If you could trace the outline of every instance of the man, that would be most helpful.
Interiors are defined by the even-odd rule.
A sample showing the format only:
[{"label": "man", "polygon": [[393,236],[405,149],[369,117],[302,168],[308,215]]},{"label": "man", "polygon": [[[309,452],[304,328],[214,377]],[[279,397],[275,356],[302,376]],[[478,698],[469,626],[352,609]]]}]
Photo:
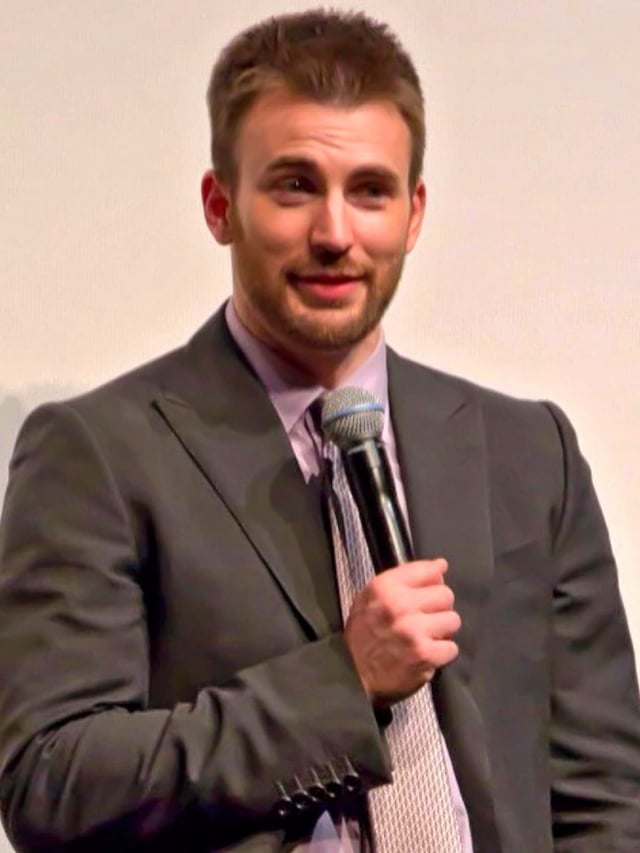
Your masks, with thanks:
[{"label": "man", "polygon": [[[209,87],[213,166],[201,183],[205,218],[216,241],[231,247],[233,298],[181,349],[78,399],[43,407],[30,416],[16,444],[0,533],[0,743],[3,821],[17,850],[280,851],[450,850],[483,852],[640,850],[640,720],[633,658],[606,531],[572,428],[555,406],[513,400],[406,361],[384,347],[379,324],[420,230],[426,197],[421,175],[424,123],[420,86],[412,63],[386,28],[360,15],[313,12],[270,20],[240,35],[220,56]],[[418,559],[367,580],[345,604],[339,525],[323,511],[314,483],[326,449],[311,413],[324,390],[362,385],[385,403],[384,439]],[[419,739],[428,719],[437,727],[431,757],[407,798],[399,779],[426,755]],[[456,837],[446,843],[432,822],[441,807]],[[409,709],[423,699],[414,729],[401,730]],[[417,828],[418,842],[407,847],[404,824]]]}]

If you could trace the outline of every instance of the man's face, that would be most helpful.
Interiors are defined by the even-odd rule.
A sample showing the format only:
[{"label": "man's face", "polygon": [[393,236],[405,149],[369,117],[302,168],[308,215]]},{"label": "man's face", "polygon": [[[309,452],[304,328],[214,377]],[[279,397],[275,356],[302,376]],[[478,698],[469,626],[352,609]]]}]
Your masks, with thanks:
[{"label": "man's face", "polygon": [[378,335],[379,322],[397,287],[406,253],[415,245],[424,209],[424,185],[410,191],[408,180],[411,151],[410,131],[395,106],[388,101],[372,102],[353,107],[319,104],[282,91],[262,96],[250,109],[240,125],[235,152],[237,176],[232,193],[225,189],[227,230],[223,241],[231,243],[234,301],[240,317],[252,332],[279,351],[294,356],[299,351],[336,352],[364,346]]}]

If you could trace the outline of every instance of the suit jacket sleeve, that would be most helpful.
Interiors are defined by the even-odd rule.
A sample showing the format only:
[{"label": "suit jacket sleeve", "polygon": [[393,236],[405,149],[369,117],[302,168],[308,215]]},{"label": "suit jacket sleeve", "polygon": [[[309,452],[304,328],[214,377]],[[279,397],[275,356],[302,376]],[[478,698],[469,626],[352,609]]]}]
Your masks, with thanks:
[{"label": "suit jacket sleeve", "polygon": [[191,702],[160,710],[147,707],[150,654],[137,538],[130,513],[103,453],[77,409],[66,404],[40,408],[28,420],[17,442],[0,529],[0,756],[2,810],[8,833],[18,850],[62,850],[141,849],[145,839],[158,838],[187,813],[208,826],[209,840],[221,843],[283,822],[273,810],[283,798],[314,779],[344,781],[356,772],[365,788],[388,780],[387,758],[378,727],[341,636],[331,635],[240,671],[230,683],[205,688]]},{"label": "suit jacket sleeve", "polygon": [[551,796],[554,842],[556,853],[594,853],[601,850],[631,853],[640,849],[640,716],[634,659],[607,531],[591,482],[589,468],[578,450],[575,434],[564,415],[555,406],[549,406],[560,433],[564,456],[564,495],[555,530],[554,551],[557,574],[555,583],[551,659],[553,688],[551,714]]}]

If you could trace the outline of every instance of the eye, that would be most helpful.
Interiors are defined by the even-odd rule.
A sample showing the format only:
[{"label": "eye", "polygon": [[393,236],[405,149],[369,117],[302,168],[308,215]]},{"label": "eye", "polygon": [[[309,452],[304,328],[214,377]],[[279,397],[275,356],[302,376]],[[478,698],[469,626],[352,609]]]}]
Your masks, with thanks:
[{"label": "eye", "polygon": [[296,204],[303,203],[307,197],[313,194],[316,190],[315,184],[309,177],[301,175],[286,175],[275,180],[272,186],[271,191],[277,202],[281,204]]},{"label": "eye", "polygon": [[387,193],[386,189],[379,185],[374,184],[370,184],[363,187],[363,192],[367,195],[373,198],[379,198],[384,197]]},{"label": "eye", "polygon": [[377,208],[383,206],[390,197],[391,193],[388,186],[379,182],[364,182],[355,186],[351,191],[352,196],[357,200],[357,202],[366,206]]},{"label": "eye", "polygon": [[293,176],[283,179],[280,185],[280,188],[293,193],[299,193],[310,192],[312,188],[310,180],[299,176]]}]

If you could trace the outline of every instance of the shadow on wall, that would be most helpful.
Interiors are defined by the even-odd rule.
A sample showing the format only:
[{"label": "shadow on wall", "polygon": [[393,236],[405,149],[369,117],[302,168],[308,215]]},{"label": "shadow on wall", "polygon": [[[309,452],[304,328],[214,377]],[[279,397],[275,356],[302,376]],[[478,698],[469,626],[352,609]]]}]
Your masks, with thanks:
[{"label": "shadow on wall", "polygon": [[14,393],[7,393],[0,390],[0,505],[6,488],[9,462],[20,426],[30,411],[40,404],[45,402],[64,399],[80,393],[80,389],[76,389],[66,386],[44,384],[36,386],[31,386]]}]

